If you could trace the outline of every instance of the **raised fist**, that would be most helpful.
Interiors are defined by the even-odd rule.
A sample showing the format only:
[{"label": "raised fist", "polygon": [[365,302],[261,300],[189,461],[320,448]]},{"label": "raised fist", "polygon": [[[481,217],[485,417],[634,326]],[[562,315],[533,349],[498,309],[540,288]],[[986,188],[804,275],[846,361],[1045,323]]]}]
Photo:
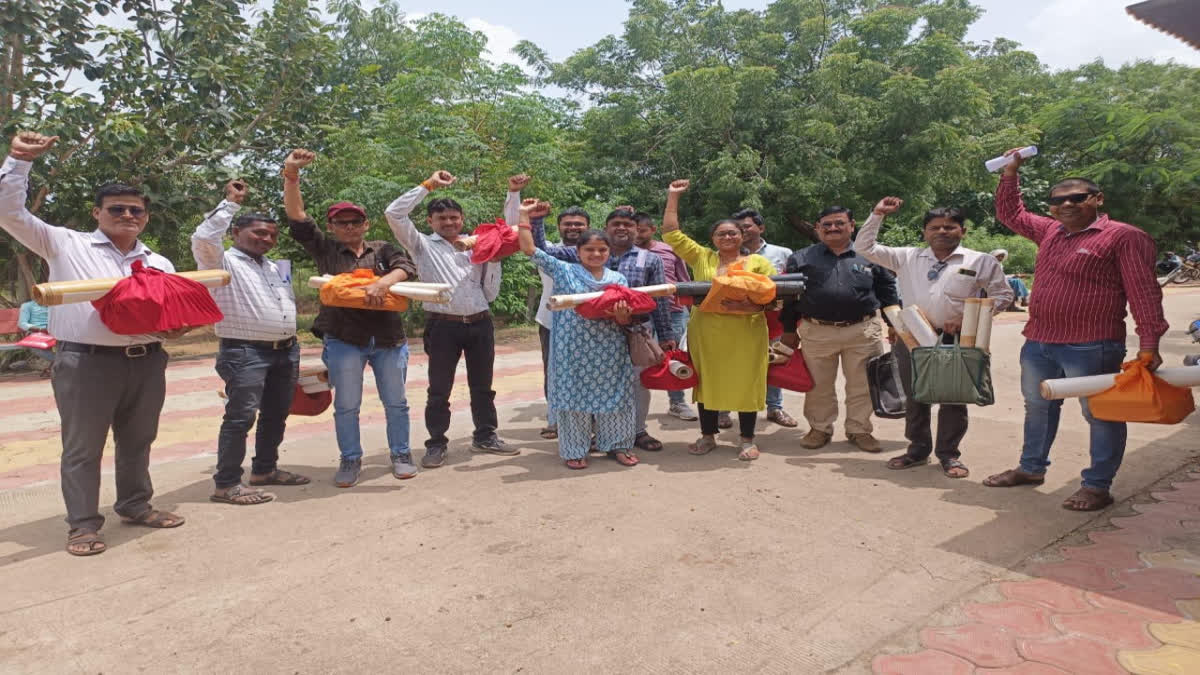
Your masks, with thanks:
[{"label": "raised fist", "polygon": [[531,180],[530,176],[524,173],[508,177],[508,187],[510,192],[519,192],[529,184]]},{"label": "raised fist", "polygon": [[671,181],[668,191],[669,194],[680,194],[688,190],[690,186],[690,180],[684,179]]},{"label": "raised fist", "polygon": [[539,200],[530,213],[530,217],[535,219],[538,218],[544,218],[549,215],[552,205],[548,202]]},{"label": "raised fist", "polygon": [[31,161],[42,155],[54,145],[60,137],[56,136],[47,136],[31,131],[19,131],[13,139],[10,148],[10,154],[17,159]]},{"label": "raised fist", "polygon": [[1017,175],[1021,166],[1027,159],[1019,155],[1019,153],[1024,147],[1020,147],[1011,149],[1004,153],[1004,156],[1011,157],[1012,162],[1004,168],[1004,173],[1012,175]]},{"label": "raised fist", "polygon": [[447,171],[443,170],[438,170],[431,175],[427,182],[436,188],[448,187],[449,186],[456,182],[457,178]]},{"label": "raised fist", "polygon": [[894,213],[902,206],[903,200],[898,198],[889,196],[884,198],[873,208],[873,213],[884,216]]},{"label": "raised fist", "polygon": [[633,206],[625,204],[627,205],[620,205],[616,206],[614,210],[621,211],[628,211],[636,213],[636,209]]},{"label": "raised fist", "polygon": [[248,192],[248,185],[241,179],[234,179],[225,185],[225,200],[239,204],[242,204]]},{"label": "raised fist", "polygon": [[539,202],[536,198],[526,198],[521,201],[519,209],[521,214],[528,215],[536,208]]},{"label": "raised fist", "polygon": [[284,168],[289,173],[298,171],[312,162],[315,158],[315,153],[304,149],[295,149],[286,157]]}]

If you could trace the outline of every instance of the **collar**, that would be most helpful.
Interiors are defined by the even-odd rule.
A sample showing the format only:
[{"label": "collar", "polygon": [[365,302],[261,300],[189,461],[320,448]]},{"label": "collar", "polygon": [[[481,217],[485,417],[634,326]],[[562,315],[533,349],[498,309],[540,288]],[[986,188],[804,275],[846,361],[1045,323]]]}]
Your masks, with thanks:
[{"label": "collar", "polygon": [[1073,234],[1079,234],[1091,230],[1101,231],[1111,224],[1111,220],[1107,214],[1099,214],[1094,222],[1082,230],[1073,233],[1066,230],[1065,226],[1060,221],[1058,225],[1059,230],[1063,232],[1069,236]]},{"label": "collar", "polygon": [[[760,238],[761,246],[757,249],[751,252],[753,253],[759,253],[772,246],[764,239]],[[852,244],[851,249],[854,248]]]},{"label": "collar", "polygon": [[618,255],[614,254],[610,254],[610,261],[617,261],[621,260],[630,255],[637,255],[638,251],[643,249],[641,249],[635,245],[630,248],[630,249],[623,253]]},{"label": "collar", "polygon": [[846,251],[841,254],[835,254],[829,246],[822,241],[815,245],[824,253],[839,259],[858,256],[852,244]]},{"label": "collar", "polygon": [[[936,263],[940,262],[930,248],[926,246],[919,249],[918,257],[924,257],[929,259]],[[967,250],[961,244],[945,259],[948,261],[956,256],[965,259],[965,253]]]},{"label": "collar", "polygon": [[[348,253],[356,258],[356,259],[361,257],[345,244],[340,242],[337,242],[339,246],[339,253]],[[363,244],[364,246],[362,256],[364,256],[368,253],[374,251],[374,248],[371,242],[364,240]]]},{"label": "collar", "polygon": [[239,249],[231,246],[227,251],[227,253],[231,254],[261,265],[267,264],[272,261],[264,255],[260,261],[255,259],[254,257]]},{"label": "collar", "polygon": [[[109,245],[119,252],[120,251],[107,235],[97,228],[91,234],[91,243],[94,245]],[[124,255],[139,255],[144,254],[148,256],[152,252],[139,238],[130,252]]]}]

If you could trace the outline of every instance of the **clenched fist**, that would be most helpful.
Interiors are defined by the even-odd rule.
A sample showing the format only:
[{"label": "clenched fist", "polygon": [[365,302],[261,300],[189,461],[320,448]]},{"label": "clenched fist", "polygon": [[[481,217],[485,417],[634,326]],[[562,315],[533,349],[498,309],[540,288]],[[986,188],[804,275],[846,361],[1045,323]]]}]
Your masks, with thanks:
[{"label": "clenched fist", "polygon": [[668,191],[669,195],[678,195],[688,190],[690,186],[690,180],[684,179],[671,181]]},{"label": "clenched fist", "polygon": [[521,192],[530,182],[532,178],[528,175],[523,173],[508,177],[508,187],[510,192]]},{"label": "clenched fist", "polygon": [[284,171],[288,173],[298,173],[299,170],[314,161],[315,157],[315,153],[304,149],[295,149],[286,157],[284,165]]},{"label": "clenched fist", "polygon": [[449,186],[456,182],[457,178],[447,171],[443,170],[439,170],[434,172],[426,182],[435,189]]},{"label": "clenched fist", "polygon": [[242,179],[236,179],[229,182],[225,187],[225,200],[239,204],[242,204],[248,192],[248,186]]},{"label": "clenched fist", "polygon": [[28,161],[32,161],[46,152],[57,142],[59,136],[48,136],[32,131],[19,131],[13,139],[10,148],[10,155],[17,159]]},{"label": "clenched fist", "polygon": [[882,199],[873,209],[873,213],[883,216],[889,215],[896,212],[903,205],[903,200],[898,198],[889,196]]}]

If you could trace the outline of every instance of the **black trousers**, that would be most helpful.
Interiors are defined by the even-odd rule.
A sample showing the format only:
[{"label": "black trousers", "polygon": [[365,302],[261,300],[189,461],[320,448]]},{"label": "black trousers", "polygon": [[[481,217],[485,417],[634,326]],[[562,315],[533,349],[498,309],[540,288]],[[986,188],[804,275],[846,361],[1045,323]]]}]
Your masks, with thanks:
[{"label": "black trousers", "polygon": [[544,395],[548,401],[548,371],[550,344],[550,330],[539,324],[538,328],[543,370],[543,387]]},{"label": "black trousers", "polygon": [[495,351],[493,322],[491,316],[472,323],[431,318],[427,320],[423,337],[424,349],[428,359],[428,395],[425,410],[425,423],[430,436],[425,447],[444,447],[449,443],[446,435],[451,419],[449,401],[460,356],[465,357],[475,441],[484,441],[495,437],[498,419],[495,403],[495,392],[492,388]]},{"label": "black trousers", "polygon": [[[959,446],[968,429],[968,410],[966,405],[950,404],[939,404],[937,436],[935,445],[931,429],[932,415],[932,405],[919,403],[912,399],[912,361],[911,354],[902,341],[897,340],[894,347],[905,393],[908,399],[906,403],[906,424],[905,435],[910,444],[906,454],[917,459],[923,459],[934,453],[939,460],[958,459],[961,455]],[[942,339],[948,343],[952,343],[952,335]]]},{"label": "black trousers", "polygon": [[[698,404],[698,411],[702,435],[716,435],[719,431],[718,421],[719,411],[706,409],[702,404]],[[754,438],[757,412],[738,412],[739,427],[740,435],[745,438]]]}]

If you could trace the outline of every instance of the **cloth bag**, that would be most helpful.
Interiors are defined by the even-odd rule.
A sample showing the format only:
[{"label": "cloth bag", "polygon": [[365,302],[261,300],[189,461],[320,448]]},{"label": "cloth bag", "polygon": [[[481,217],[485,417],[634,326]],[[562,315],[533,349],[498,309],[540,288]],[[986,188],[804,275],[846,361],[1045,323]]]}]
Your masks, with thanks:
[{"label": "cloth bag", "polygon": [[961,347],[957,335],[953,344],[914,348],[911,352],[912,360],[912,399],[920,403],[931,404],[970,404],[984,406],[994,404],[994,393],[990,371],[990,356],[982,350],[974,347]]},{"label": "cloth bag", "polygon": [[[808,369],[801,349],[796,349],[785,362],[767,366],[767,385],[801,393],[810,391],[814,385],[811,375]],[[773,345],[773,352],[780,353],[779,347],[787,347],[783,345]]]},{"label": "cloth bag", "polygon": [[[658,364],[645,368],[640,374],[640,379],[645,389],[675,391],[684,390],[698,386],[698,375],[688,353],[681,350],[666,350],[663,358]],[[689,378],[677,378],[670,370],[670,361],[675,361],[685,364],[693,370]]]},{"label": "cloth bag", "polygon": [[731,264],[726,273],[712,278],[711,289],[699,307],[701,311],[729,314],[748,314],[743,311],[731,311],[723,307],[722,302],[726,300],[737,301],[747,301],[762,305],[770,304],[776,297],[775,283],[768,276],[746,271],[742,268],[743,262]]},{"label": "cloth bag", "polygon": [[877,417],[888,419],[900,419],[906,417],[906,396],[904,392],[898,361],[894,353],[890,351],[871,359],[867,365],[869,390],[874,411]]},{"label": "cloth bag", "polygon": [[576,307],[575,311],[581,316],[588,319],[600,320],[613,318],[612,309],[618,301],[627,301],[633,315],[647,314],[653,311],[656,307],[655,299],[643,292],[617,284],[611,284],[604,287],[601,297],[590,300]]},{"label": "cloth bag", "polygon": [[31,349],[48,350],[52,350],[57,343],[56,339],[48,333],[39,331],[31,333],[15,343],[16,347]]},{"label": "cloth bag", "polygon": [[504,219],[499,219],[495,222],[479,224],[473,231],[471,236],[476,237],[476,242],[471,251],[471,263],[478,264],[500,260],[515,253],[519,248],[518,233],[513,227],[505,223]]},{"label": "cloth bag", "polygon": [[139,260],[132,263],[131,275],[118,281],[108,293],[92,302],[105,326],[115,333],[122,335],[140,335],[207,325],[222,321],[223,315],[209,291],[202,283],[146,266]]},{"label": "cloth bag", "polygon": [[643,325],[638,325],[627,328],[627,343],[632,363],[635,367],[645,368],[657,365],[663,361],[665,354],[659,345],[651,338],[648,329]]},{"label": "cloth bag", "polygon": [[336,275],[321,287],[319,295],[321,304],[327,306],[374,310],[395,311],[405,311],[408,307],[408,299],[388,293],[382,306],[366,305],[366,294],[365,287],[380,279],[371,268],[359,268],[347,273]]},{"label": "cloth bag", "polygon": [[1157,377],[1148,368],[1150,356],[1139,356],[1139,358],[1122,364],[1122,372],[1116,376],[1114,387],[1088,398],[1088,405],[1093,417],[1104,421],[1178,424],[1195,410],[1192,389],[1172,385]]},{"label": "cloth bag", "polygon": [[330,407],[332,400],[332,392],[328,390],[314,393],[306,393],[298,383],[295,387],[292,401],[289,411],[290,415],[315,416],[320,414]]}]

